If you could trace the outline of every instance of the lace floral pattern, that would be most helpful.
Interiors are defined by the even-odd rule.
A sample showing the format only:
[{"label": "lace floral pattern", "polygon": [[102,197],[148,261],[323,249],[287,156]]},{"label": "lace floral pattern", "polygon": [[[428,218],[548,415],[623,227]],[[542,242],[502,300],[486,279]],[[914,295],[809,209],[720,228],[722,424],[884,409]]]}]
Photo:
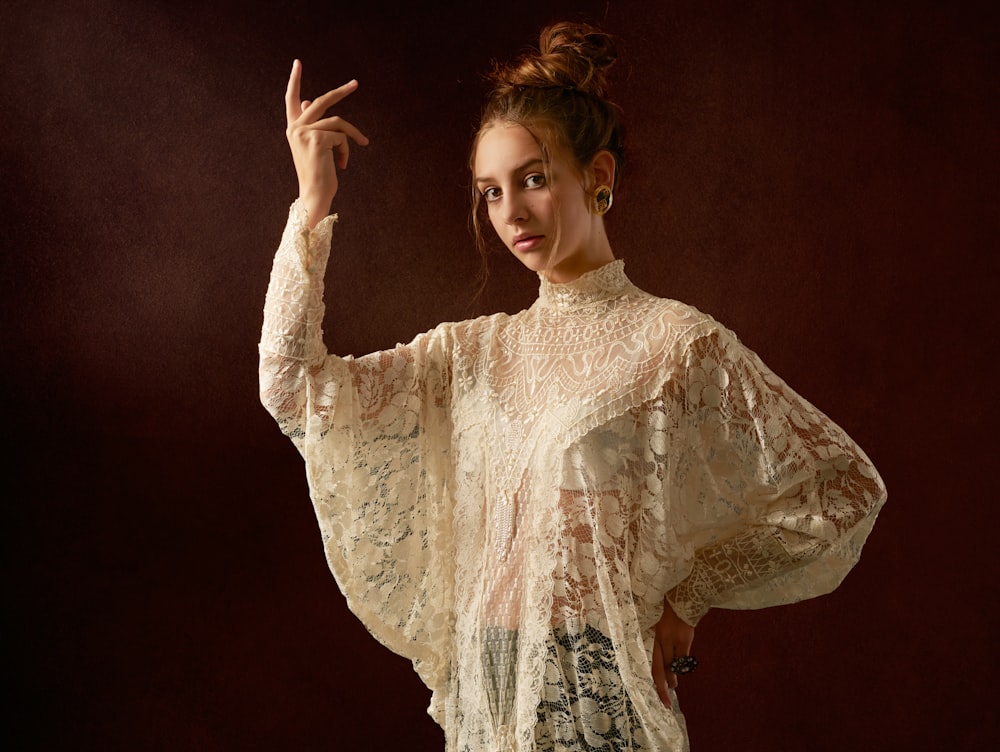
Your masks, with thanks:
[{"label": "lace floral pattern", "polygon": [[[547,653],[544,674],[545,691],[538,705],[535,744],[538,752],[556,752],[560,750],[578,750],[582,752],[652,752],[658,749],[647,736],[619,672],[613,641],[591,626],[586,626],[582,632],[570,631],[564,627],[554,631]],[[687,736],[681,726],[676,736],[682,739]],[[681,724],[684,718],[678,714],[677,719]]]},{"label": "lace floral pattern", "polygon": [[444,728],[448,750],[687,749],[683,717],[660,704],[649,672],[653,630],[666,595],[680,615],[693,624],[711,607],[752,608],[808,598],[834,589],[856,561],[886,494],[875,468],[843,431],[785,385],[725,328],[689,306],[647,295],[629,282],[619,260],[563,286],[542,281],[538,301],[527,311],[441,325],[404,345],[355,359],[328,355],[322,341],[323,287],[332,219],[309,231],[297,202],[277,252],[265,307],[260,366],[262,400],[303,455],[329,565],[354,612],[380,641],[409,659],[434,694],[430,712]]}]

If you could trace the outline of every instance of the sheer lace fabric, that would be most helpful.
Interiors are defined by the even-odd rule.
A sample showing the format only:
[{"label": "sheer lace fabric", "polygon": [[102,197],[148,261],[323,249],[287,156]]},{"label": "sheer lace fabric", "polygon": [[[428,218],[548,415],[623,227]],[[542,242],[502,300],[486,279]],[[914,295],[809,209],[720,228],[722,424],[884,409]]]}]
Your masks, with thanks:
[{"label": "sheer lace fabric", "polygon": [[660,704],[651,679],[652,632],[666,595],[679,615],[693,625],[711,607],[756,608],[812,597],[833,590],[854,565],[886,494],[872,463],[842,430],[790,389],[723,326],[687,305],[650,296],[630,283],[619,260],[563,286],[541,281],[539,298],[529,310],[445,324],[393,348],[358,358],[329,355],[322,341],[323,288],[333,217],[309,231],[299,202],[295,202],[275,259],[265,307],[260,366],[261,399],[302,454],[329,565],[351,608],[380,642],[410,659],[433,695],[430,713],[444,727],[448,750],[687,749],[683,715]]}]

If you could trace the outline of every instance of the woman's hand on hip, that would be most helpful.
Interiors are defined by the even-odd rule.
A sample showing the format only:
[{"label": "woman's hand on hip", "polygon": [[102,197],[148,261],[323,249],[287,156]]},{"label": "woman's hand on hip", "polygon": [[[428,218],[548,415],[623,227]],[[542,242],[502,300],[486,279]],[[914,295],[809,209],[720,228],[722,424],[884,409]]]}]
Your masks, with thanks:
[{"label": "woman's hand on hip", "polygon": [[664,599],[663,615],[655,628],[652,658],[652,675],[657,692],[664,705],[668,708],[673,707],[668,688],[675,689],[678,685],[678,675],[671,670],[670,665],[675,658],[690,655],[690,650],[693,643],[695,628],[683,621],[674,611],[668,600]]},{"label": "woman's hand on hip", "polygon": [[322,117],[328,110],[357,89],[358,82],[353,80],[310,101],[300,99],[302,65],[299,60],[294,60],[285,96],[287,123],[286,136],[291,150],[299,185],[299,194],[308,213],[310,227],[314,226],[328,214],[338,188],[337,170],[347,168],[350,151],[349,142],[353,140],[358,145],[368,145],[369,139],[352,124],[335,115]]}]

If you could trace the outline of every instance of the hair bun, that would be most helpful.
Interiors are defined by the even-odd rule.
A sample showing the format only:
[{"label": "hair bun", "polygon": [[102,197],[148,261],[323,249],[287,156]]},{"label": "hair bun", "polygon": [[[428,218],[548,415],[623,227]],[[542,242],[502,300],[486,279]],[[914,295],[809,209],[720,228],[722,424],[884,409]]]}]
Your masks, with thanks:
[{"label": "hair bun", "polygon": [[583,23],[561,22],[545,27],[540,34],[538,51],[524,55],[512,64],[495,69],[494,76],[496,83],[502,86],[557,87],[576,89],[598,97],[607,97],[607,71],[617,59],[617,52],[612,37],[596,28]]}]

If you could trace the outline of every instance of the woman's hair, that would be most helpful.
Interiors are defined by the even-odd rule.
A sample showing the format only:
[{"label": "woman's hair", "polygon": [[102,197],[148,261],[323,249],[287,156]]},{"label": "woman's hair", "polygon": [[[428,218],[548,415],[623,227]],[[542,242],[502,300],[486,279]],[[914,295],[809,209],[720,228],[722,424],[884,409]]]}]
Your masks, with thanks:
[{"label": "woman's hair", "polygon": [[[540,35],[538,50],[529,52],[510,63],[496,63],[488,77],[493,86],[483,110],[471,151],[470,168],[474,165],[476,151],[481,135],[496,123],[516,124],[525,127],[538,143],[547,163],[550,157],[550,146],[555,146],[571,157],[582,171],[599,151],[607,151],[613,156],[616,166],[613,189],[617,187],[624,160],[624,143],[621,109],[607,98],[607,72],[617,59],[617,51],[611,36],[587,24],[560,22],[544,28]],[[481,193],[472,185],[472,227],[483,261],[483,285],[487,273],[485,244],[482,237],[480,218]]]}]

